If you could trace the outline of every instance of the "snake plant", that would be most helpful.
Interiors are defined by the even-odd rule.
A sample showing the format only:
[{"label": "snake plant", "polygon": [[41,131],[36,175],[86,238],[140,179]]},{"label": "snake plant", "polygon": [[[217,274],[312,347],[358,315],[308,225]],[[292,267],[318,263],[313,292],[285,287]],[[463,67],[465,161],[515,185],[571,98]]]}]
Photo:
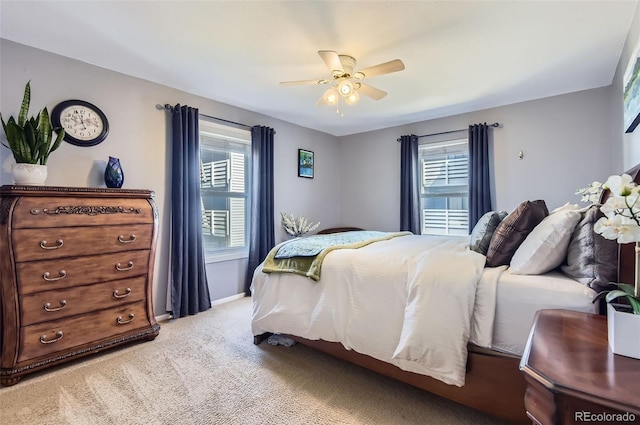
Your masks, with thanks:
[{"label": "snake plant", "polygon": [[[52,128],[49,114],[45,106],[36,117],[27,118],[30,102],[31,91],[29,80],[25,87],[23,100],[20,109],[17,122],[12,115],[5,124],[5,122],[0,112],[0,118],[6,137],[8,145],[1,143],[12,151],[16,163],[22,163],[46,165],[49,155],[59,147],[65,134],[64,129],[58,128]],[[57,134],[57,138],[53,139],[52,134],[54,130]]]}]

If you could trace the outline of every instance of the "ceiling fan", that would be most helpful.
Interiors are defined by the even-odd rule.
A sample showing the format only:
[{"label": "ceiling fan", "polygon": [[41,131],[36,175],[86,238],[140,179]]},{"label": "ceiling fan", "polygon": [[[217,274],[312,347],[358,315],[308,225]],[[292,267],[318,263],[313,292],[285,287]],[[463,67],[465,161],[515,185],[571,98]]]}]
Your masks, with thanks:
[{"label": "ceiling fan", "polygon": [[400,71],[405,69],[403,62],[397,59],[353,72],[357,61],[350,55],[341,55],[334,51],[328,50],[321,50],[317,52],[331,72],[331,77],[326,79],[320,79],[280,82],[282,86],[319,84],[320,85],[331,84],[331,86],[318,101],[316,105],[335,105],[343,99],[349,106],[358,102],[360,93],[375,100],[379,100],[385,97],[388,93],[362,82],[366,78]]}]

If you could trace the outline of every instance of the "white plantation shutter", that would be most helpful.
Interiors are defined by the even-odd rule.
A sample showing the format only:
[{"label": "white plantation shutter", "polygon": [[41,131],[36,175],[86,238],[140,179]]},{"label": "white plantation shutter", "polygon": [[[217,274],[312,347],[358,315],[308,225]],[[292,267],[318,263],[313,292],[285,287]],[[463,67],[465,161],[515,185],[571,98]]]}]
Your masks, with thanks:
[{"label": "white plantation shutter", "polygon": [[223,187],[227,186],[229,179],[229,160],[213,161],[212,164],[212,186],[215,188]]},{"label": "white plantation shutter", "polygon": [[210,188],[212,187],[217,188],[224,187],[228,184],[229,176],[229,160],[222,160],[220,161],[215,161],[201,164],[201,188]]},{"label": "white plantation shutter", "polygon": [[251,132],[201,119],[200,127],[201,188],[204,246],[208,261],[219,259],[238,258],[246,256],[248,228],[248,209],[251,183],[250,176]]},{"label": "white plantation shutter", "polygon": [[228,235],[229,223],[229,211],[225,210],[212,210],[210,212],[212,216],[212,236],[225,237]]},{"label": "white plantation shutter", "polygon": [[229,192],[245,192],[245,159],[243,154],[234,152],[230,152],[230,167],[231,171],[230,176],[230,185]]},{"label": "white plantation shutter", "polygon": [[426,160],[422,161],[423,177],[423,186],[432,186],[436,185],[445,186],[450,184],[453,182],[458,182],[462,179],[468,179],[468,156],[463,158],[446,158]]},{"label": "white plantation shutter", "polygon": [[245,200],[242,198],[231,198],[229,202],[230,204],[230,238],[229,247],[239,247],[244,246],[245,242]]},{"label": "white plantation shutter", "polygon": [[468,227],[468,211],[464,210],[450,210],[422,209],[423,223],[423,233],[434,234],[445,234],[459,233],[459,231],[466,231]]},{"label": "white plantation shutter", "polygon": [[203,210],[202,211],[202,221],[203,233],[206,235],[213,234],[212,213],[211,211]]},{"label": "white plantation shutter", "polygon": [[[246,203],[244,198],[229,198],[230,218],[230,247],[235,247],[244,246],[245,242],[245,222],[246,224],[245,207]],[[243,154],[232,152],[230,154],[230,182],[229,191],[243,193],[245,190],[245,158]]]},{"label": "white plantation shutter", "polygon": [[201,164],[201,188],[207,188],[212,187],[212,173],[213,175],[212,167],[212,163],[203,163],[205,164]]},{"label": "white plantation shutter", "polygon": [[427,144],[419,146],[419,152],[421,163],[421,176],[422,230],[422,234],[468,234],[468,177],[469,167],[467,139],[454,140]]}]

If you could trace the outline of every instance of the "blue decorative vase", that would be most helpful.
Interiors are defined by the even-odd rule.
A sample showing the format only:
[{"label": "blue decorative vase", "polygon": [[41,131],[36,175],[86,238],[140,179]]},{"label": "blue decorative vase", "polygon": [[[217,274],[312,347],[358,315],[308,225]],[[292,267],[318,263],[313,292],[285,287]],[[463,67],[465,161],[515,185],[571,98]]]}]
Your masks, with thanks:
[{"label": "blue decorative vase", "polygon": [[119,159],[114,157],[109,157],[109,160],[106,166],[104,176],[105,183],[108,188],[121,188],[123,184],[124,180],[124,174]]}]

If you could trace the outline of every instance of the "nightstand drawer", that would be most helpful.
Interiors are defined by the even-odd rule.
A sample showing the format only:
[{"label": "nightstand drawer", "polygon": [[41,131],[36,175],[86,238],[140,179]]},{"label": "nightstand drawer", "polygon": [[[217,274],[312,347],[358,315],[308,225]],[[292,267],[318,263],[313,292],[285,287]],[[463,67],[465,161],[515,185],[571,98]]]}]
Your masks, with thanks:
[{"label": "nightstand drawer", "polygon": [[136,278],[106,282],[85,286],[81,286],[59,290],[40,292],[20,297],[21,322],[23,326],[50,321],[130,303],[145,300],[146,276],[141,276]]},{"label": "nightstand drawer", "polygon": [[147,274],[150,251],[145,250],[118,253],[70,258],[22,263],[16,265],[18,279],[18,294],[23,295],[43,291],[66,288],[94,283],[133,277]]},{"label": "nightstand drawer", "polygon": [[34,229],[23,229],[15,230],[12,235],[16,262],[20,262],[86,255],[90,255],[149,248],[151,241],[153,229],[152,225],[138,224],[132,225],[81,227],[48,228]]}]

